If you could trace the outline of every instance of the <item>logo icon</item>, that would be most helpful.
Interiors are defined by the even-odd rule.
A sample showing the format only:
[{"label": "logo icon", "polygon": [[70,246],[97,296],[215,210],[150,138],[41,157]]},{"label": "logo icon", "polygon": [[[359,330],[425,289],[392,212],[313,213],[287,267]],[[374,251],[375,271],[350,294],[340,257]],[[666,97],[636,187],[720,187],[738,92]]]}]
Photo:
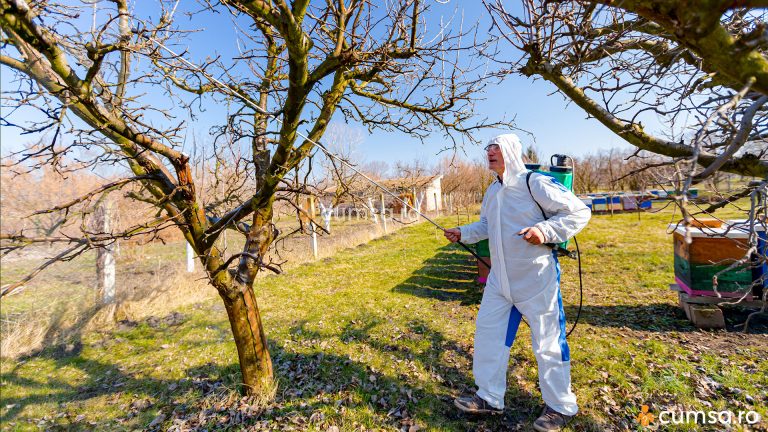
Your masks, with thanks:
[{"label": "logo icon", "polygon": [[637,417],[637,421],[643,426],[649,426],[651,422],[653,422],[655,418],[653,414],[649,412],[649,407],[646,405],[642,405],[641,410]]}]

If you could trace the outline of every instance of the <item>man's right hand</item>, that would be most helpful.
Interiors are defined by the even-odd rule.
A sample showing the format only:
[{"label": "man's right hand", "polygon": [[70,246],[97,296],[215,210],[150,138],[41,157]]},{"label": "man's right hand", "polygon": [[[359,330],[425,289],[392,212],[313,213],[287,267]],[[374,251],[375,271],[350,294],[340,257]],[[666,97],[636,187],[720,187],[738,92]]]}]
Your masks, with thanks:
[{"label": "man's right hand", "polygon": [[460,229],[456,228],[452,228],[454,229],[448,229],[444,230],[444,235],[451,243],[456,242],[460,240],[461,238],[461,233]]}]

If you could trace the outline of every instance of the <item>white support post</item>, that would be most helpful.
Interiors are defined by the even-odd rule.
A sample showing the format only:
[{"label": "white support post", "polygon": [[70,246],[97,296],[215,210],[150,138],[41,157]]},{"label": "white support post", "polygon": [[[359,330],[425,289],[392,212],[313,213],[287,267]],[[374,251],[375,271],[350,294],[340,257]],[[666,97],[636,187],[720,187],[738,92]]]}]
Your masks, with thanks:
[{"label": "white support post", "polygon": [[[331,229],[331,219],[334,212],[334,208],[330,207],[326,207],[322,202],[319,203],[321,210],[321,214],[323,218],[324,222],[324,226],[326,230],[330,233]],[[339,208],[338,210],[338,206],[335,210],[337,219],[338,215]]]},{"label": "white support post", "polygon": [[310,218],[309,226],[311,235],[311,246],[314,259],[317,259],[318,253],[317,228],[313,221],[316,214],[315,199],[311,196],[308,203]]},{"label": "white support post", "polygon": [[[114,302],[115,298],[115,285],[116,273],[114,251],[114,242],[97,249],[97,290],[98,300],[103,304],[110,304]],[[94,216],[94,223],[97,231],[106,234],[111,232],[110,220],[111,214],[111,206],[109,202],[104,202],[95,209]]]},{"label": "white support post", "polygon": [[193,248],[189,242],[185,242],[186,244],[186,255],[187,273],[191,273],[195,271],[195,253]]},{"label": "white support post", "polygon": [[387,223],[386,219],[385,198],[383,192],[381,195],[381,215],[384,232],[386,235],[387,233]]},{"label": "white support post", "polygon": [[419,212],[421,212],[421,207],[425,197],[424,193],[421,193],[418,198],[415,198],[415,207],[418,212],[417,211],[416,215],[417,220],[419,216]]},{"label": "white support post", "polygon": [[318,248],[317,237],[316,228],[314,222],[310,222],[309,225],[310,230],[311,234],[311,246],[314,259],[317,259],[318,255]]},{"label": "white support post", "polygon": [[374,205],[371,198],[369,196],[368,200],[368,204],[369,210],[371,214],[371,218],[374,223],[378,223],[378,220]]}]

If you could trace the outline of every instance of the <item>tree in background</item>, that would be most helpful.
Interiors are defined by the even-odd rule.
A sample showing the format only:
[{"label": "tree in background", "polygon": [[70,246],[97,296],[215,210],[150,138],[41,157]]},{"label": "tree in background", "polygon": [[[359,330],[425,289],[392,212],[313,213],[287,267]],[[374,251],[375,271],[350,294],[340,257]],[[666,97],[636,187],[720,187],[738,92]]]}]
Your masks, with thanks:
[{"label": "tree in background", "polygon": [[575,159],[574,179],[573,182],[574,192],[578,194],[583,194],[596,192],[599,190],[602,179],[602,174],[600,170],[599,156],[595,155],[591,155]]},{"label": "tree in background", "polygon": [[[273,222],[275,201],[295,202],[294,194],[307,194],[303,178],[311,169],[306,163],[334,115],[359,122],[372,129],[397,130],[419,139],[439,131],[452,143],[472,142],[476,128],[509,126],[473,118],[475,93],[483,87],[486,75],[464,57],[480,50],[471,29],[456,32],[427,20],[425,2],[404,0],[382,3],[356,0],[311,4],[307,0],[237,1],[212,2],[201,10],[187,15],[202,21],[214,14],[230,15],[238,26],[240,52],[232,59],[216,53],[187,52],[188,36],[174,20],[177,4],[141,2],[141,8],[158,8],[142,16],[129,8],[126,0],[88,4],[77,2],[27,2],[23,0],[0,0],[0,24],[4,46],[0,59],[5,73],[16,72],[16,83],[3,87],[3,127],[19,127],[25,132],[49,132],[46,145],[23,150],[5,163],[32,169],[110,169],[130,173],[49,210],[62,212],[70,223],[90,210],[102,196],[129,186],[135,189],[125,196],[155,207],[154,216],[115,232],[82,231],[80,235],[27,236],[25,232],[2,233],[4,250],[42,242],[68,245],[60,259],[125,238],[166,229],[178,229],[193,248],[226,308],[238,353],[245,393],[255,393],[272,386],[272,365],[253,287],[257,274],[263,270],[279,271],[279,267],[267,261],[268,251],[278,234]],[[226,101],[230,110],[214,131],[214,144],[200,153],[221,179],[217,187],[202,189],[193,172],[194,161],[184,148],[189,125],[178,116],[184,111],[194,118],[203,114],[204,105]],[[225,229],[236,229],[247,238],[243,250],[230,255],[215,243]],[[188,55],[203,56],[210,58],[199,69],[183,61]],[[37,113],[33,121],[17,116],[33,110]],[[178,53],[171,54],[161,46],[177,47]],[[211,82],[214,75],[222,84]]]},{"label": "tree in background", "polygon": [[324,136],[324,143],[334,154],[348,163],[341,163],[335,159],[321,156],[320,164],[322,168],[321,179],[318,183],[319,189],[324,190],[332,187],[334,191],[334,197],[330,205],[334,207],[345,197],[355,197],[349,193],[349,187],[355,183],[363,180],[360,175],[352,170],[348,165],[357,166],[360,170],[360,155],[356,148],[365,140],[363,134],[359,129],[354,129],[338,124],[330,124]]},{"label": "tree in background", "polygon": [[423,161],[424,160],[416,159],[410,162],[402,161],[396,161],[394,169],[394,177],[412,181],[423,177],[435,175],[436,169]]},{"label": "tree in background", "polygon": [[[41,169],[30,172],[25,170],[18,171],[4,170],[0,173],[0,222],[3,232],[19,232],[24,231],[34,236],[44,237],[56,234],[67,221],[67,217],[60,212],[37,212],[34,210],[45,209],[53,202],[63,202],[74,199],[100,185],[104,182],[96,176],[86,172],[81,175],[77,175],[77,182],[68,185],[67,175],[55,171],[51,166],[46,166]],[[77,235],[77,230],[69,226],[68,234]]]},{"label": "tree in background", "polygon": [[647,191],[671,176],[672,169],[667,165],[667,159],[651,153],[612,148],[604,151],[575,158],[574,181],[574,192],[581,194],[605,191]]},{"label": "tree in background", "polygon": [[526,147],[526,148],[524,152],[524,156],[531,162],[529,163],[539,163],[540,161],[538,150],[536,147],[531,144]]},{"label": "tree in background", "polygon": [[493,174],[487,167],[487,163],[481,160],[471,161],[455,158],[445,158],[440,162],[439,171],[443,175],[442,182],[442,192],[451,197],[451,202],[454,207],[467,207],[480,201],[487,187],[493,180]]},{"label": "tree in background", "polygon": [[360,170],[370,177],[374,179],[383,179],[388,177],[390,169],[389,163],[382,161],[378,161],[374,160],[363,163]]}]

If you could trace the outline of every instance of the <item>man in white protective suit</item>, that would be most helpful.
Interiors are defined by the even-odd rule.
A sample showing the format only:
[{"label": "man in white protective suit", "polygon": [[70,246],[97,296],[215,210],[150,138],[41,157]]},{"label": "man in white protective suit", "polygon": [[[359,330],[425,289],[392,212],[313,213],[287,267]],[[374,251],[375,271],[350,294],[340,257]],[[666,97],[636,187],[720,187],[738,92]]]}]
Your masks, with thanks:
[{"label": "man in white protective suit", "polygon": [[493,263],[478,313],[474,345],[473,372],[478,389],[475,394],[454,400],[457,408],[466,413],[489,414],[503,413],[507,371],[510,350],[522,317],[526,318],[532,334],[532,345],[538,365],[539,384],[546,407],[534,424],[536,431],[559,431],[578,411],[576,398],[571,389],[569,348],[566,339],[566,325],[559,285],[560,269],[556,254],[545,243],[560,243],[578,233],[589,221],[591,212],[581,200],[553,178],[542,174],[532,174],[528,179],[522,156],[522,148],[519,138],[511,133],[492,138],[486,148],[488,167],[499,176],[487,189],[481,207],[480,221],[445,231],[446,238],[452,242],[474,243],[488,238]]}]

